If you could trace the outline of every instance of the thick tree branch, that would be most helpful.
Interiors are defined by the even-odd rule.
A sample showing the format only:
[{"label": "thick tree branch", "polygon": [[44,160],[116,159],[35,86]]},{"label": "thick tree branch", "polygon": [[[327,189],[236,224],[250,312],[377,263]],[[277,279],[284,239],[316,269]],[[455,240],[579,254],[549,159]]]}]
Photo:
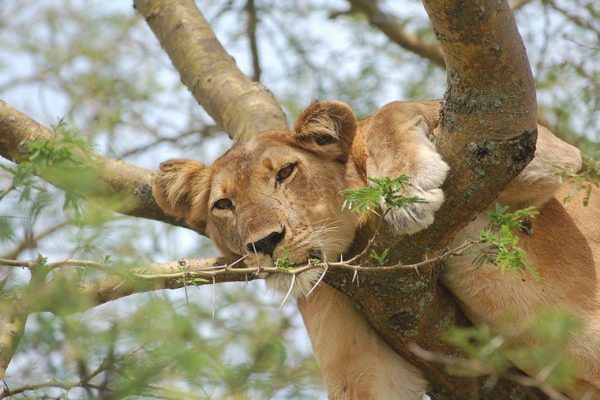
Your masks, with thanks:
[{"label": "thick tree branch", "polygon": [[[367,0],[348,0],[351,6],[352,12],[361,12],[366,16],[371,26],[377,28],[393,42],[401,47],[430,61],[434,66],[445,69],[446,65],[442,51],[438,43],[431,42],[414,34],[405,29],[404,25],[396,18],[382,11],[377,5],[377,3]],[[546,127],[556,135],[564,140],[568,140],[569,136],[562,131],[559,127],[552,123],[542,114],[538,113],[538,123]],[[515,0],[509,4],[512,10],[516,10],[530,3],[532,0]]]},{"label": "thick tree branch", "polygon": [[[164,214],[154,201],[150,185],[152,177],[152,171],[119,161],[104,157],[94,153],[74,150],[72,156],[80,164],[79,168],[86,171],[86,176],[94,177],[93,182],[78,186],[78,192],[86,197],[102,199],[102,203],[108,205],[117,212],[127,215],[151,219],[177,225],[181,225],[172,218]],[[50,140],[55,137],[51,129],[45,127],[9,105],[4,101],[0,99],[0,156],[16,163],[27,162],[30,154],[26,143],[33,141]],[[41,177],[50,183],[62,189],[70,190],[72,182],[56,171],[42,171]]]},{"label": "thick tree branch", "polygon": [[[371,26],[375,27],[383,33],[393,42],[397,44],[401,47],[430,61],[436,66],[442,68],[446,67],[443,53],[438,43],[431,42],[414,34],[405,29],[402,23],[394,17],[382,11],[378,6],[377,2],[366,0],[348,0],[351,6],[351,11],[358,11],[364,14],[367,18]],[[509,4],[512,10],[516,10],[531,2],[533,0],[515,0]]]},{"label": "thick tree branch", "polygon": [[236,140],[244,140],[265,130],[287,128],[286,118],[271,93],[258,83],[251,81],[240,71],[232,57],[227,54],[206,20],[196,6],[193,0],[135,0],[134,4],[139,13],[144,17],[179,72],[184,85],[189,88],[196,99],[219,125]]},{"label": "thick tree branch", "polygon": [[[383,235],[376,244],[380,249],[390,248],[392,258],[410,262],[421,259],[434,249],[445,246],[455,233],[491,202],[508,182],[522,170],[533,156],[536,136],[536,108],[534,84],[523,46],[507,2],[486,1],[475,3],[456,0],[426,0],[425,5],[436,33],[441,42],[448,67],[448,89],[445,95],[437,135],[437,148],[452,168],[444,187],[446,200],[434,223],[429,229],[399,241],[391,235]],[[438,335],[453,326],[468,323],[446,291],[437,284],[436,269],[424,274],[398,270],[393,277],[363,274],[360,287],[355,287],[347,274],[329,274],[324,280],[348,295],[383,337],[404,357],[420,367],[432,385],[431,395],[436,399],[507,398],[512,385],[498,386],[492,394],[484,392],[482,382],[447,376],[444,370],[414,356],[408,347],[413,341],[430,351],[441,354],[457,354],[456,350],[445,344]],[[374,262],[365,257],[365,265]]]},{"label": "thick tree branch", "polygon": [[[256,279],[258,274],[236,271],[235,266],[241,265],[233,260],[226,260],[219,258],[208,258],[206,259],[181,260],[164,263],[153,263],[139,267],[123,269],[99,263],[83,260],[65,260],[45,265],[33,265],[38,261],[15,261],[13,266],[19,266],[29,268],[39,274],[46,274],[60,268],[48,279],[43,279],[36,284],[6,294],[6,301],[27,309],[28,313],[46,311],[62,314],[74,312],[81,312],[96,306],[134,294],[163,289],[173,289],[226,282],[244,282]],[[102,277],[82,281],[79,274],[74,272],[77,268],[96,269],[104,272]],[[78,301],[70,303],[47,301],[72,293]],[[7,260],[3,260],[3,265],[12,264]]]}]

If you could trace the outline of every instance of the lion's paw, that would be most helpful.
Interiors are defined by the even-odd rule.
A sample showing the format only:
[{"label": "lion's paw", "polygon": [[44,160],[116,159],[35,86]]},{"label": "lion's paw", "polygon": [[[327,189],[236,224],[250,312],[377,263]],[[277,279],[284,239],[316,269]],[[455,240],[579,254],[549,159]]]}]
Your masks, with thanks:
[{"label": "lion's paw", "polygon": [[444,200],[444,194],[442,189],[436,188],[424,191],[415,185],[411,185],[411,189],[404,195],[408,197],[411,196],[418,197],[426,201],[422,203],[417,203],[398,209],[388,210],[384,203],[381,207],[385,215],[385,220],[396,234],[413,234],[426,228],[433,223],[435,213],[441,206]]}]

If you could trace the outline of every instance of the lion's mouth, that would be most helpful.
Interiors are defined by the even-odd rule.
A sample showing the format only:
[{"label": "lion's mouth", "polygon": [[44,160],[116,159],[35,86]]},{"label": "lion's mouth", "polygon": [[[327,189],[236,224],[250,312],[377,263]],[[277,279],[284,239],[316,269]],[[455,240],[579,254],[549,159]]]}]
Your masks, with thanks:
[{"label": "lion's mouth", "polygon": [[323,252],[319,249],[311,249],[309,252],[309,259],[318,259],[320,263],[321,262],[323,261],[324,255],[323,257]]}]

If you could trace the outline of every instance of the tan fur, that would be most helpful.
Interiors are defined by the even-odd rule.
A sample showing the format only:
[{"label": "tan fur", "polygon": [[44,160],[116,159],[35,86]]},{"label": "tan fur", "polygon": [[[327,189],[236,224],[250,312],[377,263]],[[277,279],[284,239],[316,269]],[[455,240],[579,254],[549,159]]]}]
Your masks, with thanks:
[{"label": "tan fur", "polygon": [[[163,164],[154,184],[154,193],[158,203],[166,212],[185,220],[200,231],[207,233],[224,254],[246,256],[245,262],[251,265],[271,265],[274,259],[286,256],[294,263],[303,262],[319,251],[325,259],[335,259],[348,249],[358,225],[356,217],[342,208],[340,189],[367,185],[367,177],[411,175],[411,182],[404,193],[425,198],[429,201],[401,211],[394,210],[386,215],[386,220],[398,234],[410,234],[428,226],[443,201],[442,184],[449,169],[429,140],[438,121],[439,101],[391,103],[366,120],[356,123],[350,107],[340,102],[315,102],[299,118],[291,132],[279,131],[264,133],[247,142],[235,146],[208,168],[188,160],[178,160]],[[471,258],[452,258],[443,274],[442,281],[455,294],[472,320],[499,328],[534,317],[540,308],[551,307],[566,309],[586,323],[585,331],[569,343],[568,353],[579,366],[578,384],[567,392],[576,399],[586,393],[600,399],[600,288],[598,281],[600,250],[600,193],[593,193],[590,205],[585,209],[578,198],[565,205],[560,200],[567,189],[556,172],[560,168],[574,173],[580,166],[581,158],[578,150],[554,137],[551,132],[540,126],[535,158],[499,197],[499,201],[514,207],[542,205],[541,215],[533,221],[534,233],[521,239],[528,256],[545,281],[543,286],[529,276],[499,272],[494,266],[474,267]],[[418,371],[401,359],[372,329],[344,296],[322,284],[307,298],[303,297],[319,277],[319,270],[298,277],[294,291],[330,396],[334,399],[421,399],[425,383]],[[476,234],[487,224],[486,216],[481,216],[458,234],[456,244]],[[290,278],[278,275],[267,278],[269,284],[280,291],[288,291]],[[232,208],[215,209],[212,204],[225,198],[231,200]],[[296,165],[288,176],[280,182],[276,177],[289,164]],[[277,233],[278,241],[268,250],[262,245]],[[535,375],[526,364],[519,366]]]},{"label": "tan fur", "polygon": [[385,399],[393,400],[400,399],[416,399],[421,397],[426,383],[418,371],[395,353],[373,330],[364,318],[356,311],[342,294],[327,285],[322,285],[308,298],[299,298],[298,303],[305,325],[315,349],[320,349],[314,353],[327,385],[330,399],[342,400]]}]

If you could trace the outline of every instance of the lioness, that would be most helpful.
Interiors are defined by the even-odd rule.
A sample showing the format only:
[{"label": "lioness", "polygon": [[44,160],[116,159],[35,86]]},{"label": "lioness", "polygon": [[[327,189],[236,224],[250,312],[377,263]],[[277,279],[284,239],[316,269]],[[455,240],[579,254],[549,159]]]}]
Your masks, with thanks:
[{"label": "lioness", "polygon": [[[274,259],[287,256],[292,263],[303,263],[311,256],[335,260],[349,248],[359,223],[355,215],[343,207],[342,189],[366,186],[368,177],[410,175],[411,181],[404,194],[417,196],[427,201],[386,213],[386,220],[398,234],[412,234],[430,225],[444,198],[441,186],[449,169],[430,140],[433,128],[438,124],[439,101],[392,102],[370,118],[357,123],[350,106],[339,102],[315,102],[304,111],[291,131],[267,131],[244,143],[236,144],[210,167],[188,160],[174,160],[163,163],[154,182],[154,197],[165,212],[185,220],[188,225],[211,237],[224,255],[249,255],[244,261],[251,265],[271,265]],[[541,207],[540,214],[533,222],[533,234],[523,236],[520,243],[543,280],[543,285],[532,276],[499,272],[494,265],[475,267],[470,256],[449,259],[441,280],[459,300],[464,310],[475,323],[486,323],[496,328],[535,316],[539,309],[550,307],[565,309],[586,323],[585,331],[570,342],[568,351],[578,369],[577,384],[567,392],[572,397],[600,398],[600,314],[598,272],[600,253],[600,193],[592,193],[589,206],[584,207],[578,198],[565,205],[560,200],[569,190],[555,171],[557,166],[573,173],[581,167],[581,157],[578,150],[558,139],[544,127],[539,126],[536,157],[499,197],[498,202],[517,207],[535,205]],[[375,332],[344,296],[323,283],[308,297],[303,296],[314,286],[320,272],[312,270],[297,278],[294,291],[331,399],[421,399],[426,383],[419,371],[400,358]],[[481,215],[455,236],[456,245],[476,235],[488,224],[486,215]],[[284,291],[289,287],[288,277],[276,275],[268,278],[269,284]]]}]

